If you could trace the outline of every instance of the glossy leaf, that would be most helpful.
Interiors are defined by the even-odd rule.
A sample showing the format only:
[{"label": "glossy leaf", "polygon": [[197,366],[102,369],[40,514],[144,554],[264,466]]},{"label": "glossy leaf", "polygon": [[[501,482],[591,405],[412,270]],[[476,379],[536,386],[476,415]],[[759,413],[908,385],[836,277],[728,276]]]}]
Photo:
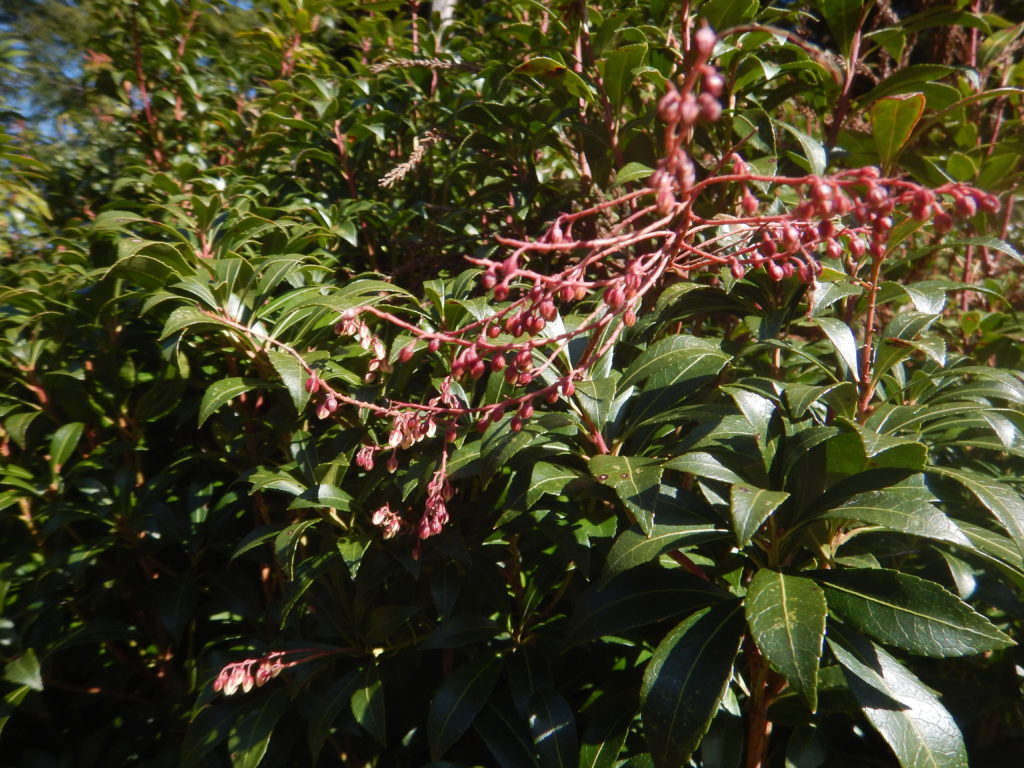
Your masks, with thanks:
[{"label": "glossy leaf", "polygon": [[652,530],[655,508],[662,472],[661,461],[640,457],[599,455],[592,458],[589,465],[590,472],[599,482],[612,488],[646,533]]},{"label": "glossy leaf", "polygon": [[579,747],[573,710],[560,693],[550,691],[539,691],[531,698],[529,706],[530,714],[529,719],[530,731],[542,768],[577,768]]},{"label": "glossy leaf", "polygon": [[1012,640],[979,613],[937,584],[912,575],[886,569],[846,569],[814,572],[813,577],[825,590],[829,608],[853,626],[880,641],[922,655],[939,657],[960,656],[1002,648],[1012,644]]},{"label": "glossy leaf", "polygon": [[774,669],[785,677],[806,702],[813,713],[817,708],[818,669],[824,635],[827,610],[824,592],[810,579],[761,568],[755,574],[748,587],[745,602],[746,619],[753,639],[758,648]]},{"label": "glossy leaf", "polygon": [[737,544],[741,548],[747,545],[760,527],[777,508],[789,497],[789,493],[784,491],[772,491],[758,488],[744,484],[734,484],[730,489],[730,513]]},{"label": "glossy leaf", "polygon": [[667,635],[657,647],[645,671],[642,693],[641,714],[645,737],[655,764],[659,768],[671,768],[685,764],[708,729],[731,678],[734,661],[743,633],[745,624],[741,606],[731,600],[688,617]]},{"label": "glossy leaf", "polygon": [[842,666],[852,691],[868,720],[893,750],[902,768],[967,768],[968,762],[962,737],[954,719],[939,701],[935,694],[894,658],[882,649],[865,641],[856,642],[853,650],[849,650],[838,642],[830,640],[829,647]]},{"label": "glossy leaf", "polygon": [[64,465],[72,455],[81,437],[85,425],[81,422],[73,422],[62,425],[51,437],[49,449],[49,459],[51,471],[54,475],[59,473]]},{"label": "glossy leaf", "polygon": [[1020,550],[1024,554],[1024,499],[1010,487],[990,478],[960,469],[935,468],[930,471],[952,478],[968,490],[981,502],[1004,528],[1015,542]]},{"label": "glossy leaf", "polygon": [[649,562],[667,551],[699,542],[723,537],[728,532],[710,523],[699,523],[686,525],[655,525],[649,536],[637,528],[629,528],[617,537],[608,554],[602,576],[602,584],[623,572]]},{"label": "glossy leaf", "polygon": [[198,426],[202,426],[210,416],[233,399],[260,386],[260,381],[239,377],[231,377],[212,383],[207,389],[199,408]]}]

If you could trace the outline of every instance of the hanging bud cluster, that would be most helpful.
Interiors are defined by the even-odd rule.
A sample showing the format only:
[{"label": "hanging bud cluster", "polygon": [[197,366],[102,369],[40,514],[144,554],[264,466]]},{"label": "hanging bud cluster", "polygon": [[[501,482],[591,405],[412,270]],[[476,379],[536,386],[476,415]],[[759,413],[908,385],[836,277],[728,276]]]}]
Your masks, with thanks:
[{"label": "hanging bud cluster", "polygon": [[696,166],[685,148],[692,134],[693,126],[699,122],[716,122],[723,112],[719,100],[724,88],[724,78],[709,62],[717,37],[709,27],[704,26],[694,34],[691,48],[693,59],[689,73],[684,77],[679,87],[670,82],[658,105],[658,119],[665,124],[664,137],[664,155],[648,182],[655,195],[657,212],[664,216],[673,212],[678,202],[696,184]]},{"label": "hanging bud cluster", "polygon": [[385,503],[383,506],[374,511],[371,520],[374,525],[381,529],[383,539],[389,539],[394,537],[403,529],[403,522],[399,515],[392,510],[389,504]]},{"label": "hanging bud cluster", "polygon": [[[414,532],[420,541],[439,533],[447,522],[452,489],[445,470],[447,446],[470,424],[482,433],[499,422],[518,432],[543,404],[574,396],[576,383],[607,353],[623,331],[636,323],[646,297],[671,274],[684,278],[699,270],[727,268],[739,280],[752,268],[762,268],[773,282],[795,277],[813,286],[825,260],[856,278],[863,265],[886,257],[894,227],[908,218],[931,222],[930,230],[940,236],[954,227],[955,219],[999,211],[999,199],[969,186],[953,182],[931,190],[906,179],[884,176],[873,166],[828,175],[776,176],[757,174],[739,154],[728,155],[700,180],[690,149],[695,127],[719,120],[725,80],[710,62],[717,37],[706,25],[693,33],[685,75],[672,84],[657,105],[657,117],[664,125],[663,155],[645,187],[558,217],[539,239],[497,238],[509,251],[500,258],[469,258],[482,270],[481,285],[490,296],[493,313],[456,328],[420,329],[378,304],[344,312],[334,327],[339,335],[352,337],[369,356],[365,380],[369,385],[391,371],[385,342],[372,331],[365,318],[401,330],[401,348],[390,350],[397,366],[443,361],[449,367],[436,396],[423,403],[363,403],[341,395],[313,372],[306,383],[320,418],[328,418],[343,401],[390,419],[386,441],[360,447],[355,463],[367,472],[374,469],[376,451],[389,451],[388,471],[399,467],[399,453],[439,434],[443,436],[441,465],[428,485],[425,508]],[[371,518],[386,539],[413,528],[385,504]],[[473,407],[462,398],[475,387],[500,392],[499,401]],[[567,366],[567,346],[579,336],[589,340]],[[561,314],[571,307],[576,317],[570,328],[563,328]],[[606,234],[578,238],[573,230]],[[774,197],[784,190],[784,210]]]},{"label": "hanging bud cluster", "polygon": [[[750,267],[763,267],[772,280],[778,281],[797,274],[803,282],[811,283],[820,272],[822,258],[838,261],[852,275],[856,274],[863,257],[878,261],[887,255],[895,213],[902,211],[920,221],[932,219],[935,232],[941,235],[951,230],[955,217],[969,218],[980,210],[994,214],[1000,207],[998,198],[963,184],[948,184],[932,190],[900,178],[883,178],[877,168],[865,167],[826,178],[812,176],[777,180],[800,194],[799,203],[785,216],[748,217],[740,220],[756,234],[753,244],[729,253],[726,260],[733,275],[740,279]],[[748,205],[749,187],[744,185],[740,200],[746,214],[754,214],[757,204]],[[746,168],[738,157],[732,167]]]},{"label": "hanging bud cluster", "polygon": [[417,536],[421,541],[440,533],[449,519],[447,508],[447,503],[454,496],[454,490],[446,475],[445,463],[442,461],[442,466],[436,471],[427,488],[427,498],[424,512],[417,526]]},{"label": "hanging bud cluster", "polygon": [[302,661],[285,661],[285,651],[275,651],[264,657],[250,659],[226,665],[221,671],[213,684],[213,690],[229,696],[240,690],[244,692],[249,692],[255,687],[260,687],[286,669]]}]

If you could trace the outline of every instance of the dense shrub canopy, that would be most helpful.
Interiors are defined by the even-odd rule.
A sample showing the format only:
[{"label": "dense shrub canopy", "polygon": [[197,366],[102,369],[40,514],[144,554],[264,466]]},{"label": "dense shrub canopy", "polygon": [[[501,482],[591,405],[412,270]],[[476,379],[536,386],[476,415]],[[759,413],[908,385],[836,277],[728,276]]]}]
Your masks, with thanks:
[{"label": "dense shrub canopy", "polygon": [[548,4],[524,0],[443,4],[312,0],[40,0],[0,3],[0,198],[0,744],[6,765],[643,767],[1002,766],[1024,736],[1017,643],[1024,618],[1024,378],[1017,190],[1022,142],[1019,8],[1013,4],[671,2],[659,0]]}]

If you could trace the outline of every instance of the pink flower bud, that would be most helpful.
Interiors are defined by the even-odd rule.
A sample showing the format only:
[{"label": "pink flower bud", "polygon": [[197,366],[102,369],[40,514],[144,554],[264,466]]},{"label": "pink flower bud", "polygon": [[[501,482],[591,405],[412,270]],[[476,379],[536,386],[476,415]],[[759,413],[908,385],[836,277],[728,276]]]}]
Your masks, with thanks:
[{"label": "pink flower bud", "polygon": [[607,288],[604,295],[604,302],[610,309],[615,310],[623,305],[625,298],[624,293],[621,287],[617,285]]},{"label": "pink flower bud", "polygon": [[704,89],[713,96],[717,98],[721,96],[725,82],[723,77],[717,72],[712,69],[706,72],[703,81]]},{"label": "pink flower bud", "polygon": [[710,27],[703,26],[695,32],[693,38],[694,46],[698,56],[704,60],[708,59],[713,52],[717,37]]},{"label": "pink flower bud", "polygon": [[320,387],[320,382],[316,375],[314,374],[307,379],[304,386],[306,391],[311,394],[314,394],[318,392]]},{"label": "pink flower bud", "polygon": [[951,216],[944,211],[938,211],[933,218],[933,225],[936,232],[941,235],[949,232],[953,226],[953,221]]},{"label": "pink flower bud", "polygon": [[407,363],[412,358],[415,351],[415,342],[411,341],[409,343],[402,347],[398,355],[398,361],[402,363]]},{"label": "pink flower bud", "polygon": [[705,121],[710,122],[714,122],[718,120],[722,113],[722,107],[719,101],[712,95],[706,92],[699,95],[698,99],[698,103],[700,111],[700,118]]}]

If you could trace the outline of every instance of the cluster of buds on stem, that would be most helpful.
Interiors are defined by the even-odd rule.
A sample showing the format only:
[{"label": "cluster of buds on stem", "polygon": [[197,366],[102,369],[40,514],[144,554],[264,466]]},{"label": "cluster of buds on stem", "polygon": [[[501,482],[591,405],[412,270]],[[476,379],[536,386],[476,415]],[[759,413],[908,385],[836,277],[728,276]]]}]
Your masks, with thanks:
[{"label": "cluster of buds on stem", "polygon": [[658,214],[666,215],[675,211],[678,196],[683,196],[696,184],[696,166],[685,148],[691,138],[693,126],[699,122],[716,122],[723,112],[719,99],[724,88],[724,78],[709,62],[717,38],[709,27],[703,26],[693,35],[692,58],[690,68],[678,86],[670,82],[658,105],[658,117],[664,124],[664,154],[648,183],[655,193]]},{"label": "cluster of buds on stem", "polygon": [[[664,124],[663,154],[646,187],[558,217],[538,239],[497,238],[509,251],[501,258],[469,258],[482,269],[481,286],[493,297],[492,314],[452,329],[422,329],[375,305],[344,312],[335,327],[338,334],[351,336],[372,356],[367,369],[367,384],[389,370],[385,342],[366,324],[368,316],[414,337],[393,354],[398,365],[413,365],[419,349],[447,361],[450,374],[441,380],[440,394],[425,403],[361,404],[391,421],[387,439],[382,446],[363,446],[355,462],[368,472],[374,468],[374,451],[389,450],[388,470],[398,468],[398,453],[442,432],[445,443],[456,440],[460,429],[473,423],[481,432],[506,419],[510,429],[519,431],[540,403],[574,396],[575,382],[610,351],[621,333],[635,323],[647,296],[662,286],[668,274],[685,277],[699,270],[727,269],[739,280],[752,268],[763,268],[772,281],[795,277],[813,286],[826,259],[856,280],[865,264],[877,263],[890,252],[893,228],[907,219],[930,222],[939,237],[953,227],[954,217],[971,218],[978,212],[993,213],[1001,207],[998,198],[966,185],[952,182],[931,190],[906,178],[886,177],[875,167],[845,170],[829,175],[772,176],[755,173],[744,159],[734,152],[700,175],[690,150],[695,126],[719,120],[725,81],[710,62],[717,38],[706,25],[694,32],[686,71],[659,100],[657,115]],[[440,532],[447,521],[452,488],[445,471],[446,449],[443,442],[441,466],[427,487],[426,505],[415,531],[421,541]],[[353,404],[312,374],[306,386],[317,399],[317,415],[329,417],[341,402]],[[476,407],[455,397],[452,390],[457,380],[469,392],[475,381],[488,381],[488,392],[503,387],[499,401]],[[404,529],[400,517],[384,504],[372,517],[387,539]],[[563,325],[561,315],[568,307],[577,310],[574,322]],[[601,231],[602,235],[577,238],[573,231]],[[773,204],[778,193],[783,192],[788,209]],[[603,451],[601,434],[595,429],[592,439]],[[570,341],[585,338],[569,355]]]},{"label": "cluster of buds on stem", "polygon": [[285,651],[275,651],[263,657],[254,658],[226,665],[221,671],[213,684],[213,691],[222,692],[226,695],[232,695],[240,689],[244,692],[249,692],[255,687],[260,687],[286,669],[306,660],[302,659],[285,661]]}]

